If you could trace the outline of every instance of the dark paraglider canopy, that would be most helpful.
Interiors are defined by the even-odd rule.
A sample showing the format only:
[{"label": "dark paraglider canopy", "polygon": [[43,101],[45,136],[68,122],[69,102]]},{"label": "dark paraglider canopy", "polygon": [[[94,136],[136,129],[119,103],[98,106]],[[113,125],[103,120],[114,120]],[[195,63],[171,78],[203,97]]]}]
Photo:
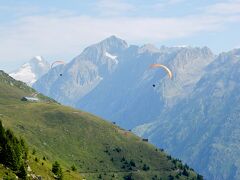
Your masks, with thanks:
[{"label": "dark paraglider canopy", "polygon": [[152,86],[155,87],[157,85],[153,84]]},{"label": "dark paraglider canopy", "polygon": [[62,76],[62,74],[59,75]]}]

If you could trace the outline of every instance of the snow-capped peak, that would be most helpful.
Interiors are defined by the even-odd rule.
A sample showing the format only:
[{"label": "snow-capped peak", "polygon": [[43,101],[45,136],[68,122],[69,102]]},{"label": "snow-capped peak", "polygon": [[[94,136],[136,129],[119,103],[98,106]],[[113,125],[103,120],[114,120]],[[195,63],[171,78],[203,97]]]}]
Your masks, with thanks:
[{"label": "snow-capped peak", "polygon": [[109,37],[100,42],[100,44],[110,44],[114,46],[118,46],[122,48],[127,48],[128,46],[127,42],[124,40],[119,38],[114,35],[113,35]]},{"label": "snow-capped peak", "polygon": [[117,36],[111,36],[107,38],[97,44],[97,46],[102,47],[100,48],[104,49],[109,52],[113,52],[115,53],[120,52],[125,49],[129,47],[128,46],[127,42],[121,39],[116,37]]},{"label": "snow-capped peak", "polygon": [[43,60],[42,56],[35,56],[34,59],[41,61],[43,61]]},{"label": "snow-capped peak", "polygon": [[50,69],[50,67],[49,63],[44,60],[41,56],[36,56],[33,58],[28,62],[24,64],[18,69],[11,73],[9,75],[13,77],[14,79],[19,80],[24,82],[30,86],[36,81]]}]

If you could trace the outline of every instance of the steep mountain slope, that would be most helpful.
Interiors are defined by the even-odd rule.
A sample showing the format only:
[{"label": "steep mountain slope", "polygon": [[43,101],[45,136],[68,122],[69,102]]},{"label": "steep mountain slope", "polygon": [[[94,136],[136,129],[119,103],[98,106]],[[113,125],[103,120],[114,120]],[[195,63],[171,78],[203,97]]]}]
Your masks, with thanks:
[{"label": "steep mountain slope", "polygon": [[[51,70],[34,84],[34,88],[38,90],[38,91],[55,99],[62,103],[70,105],[75,105],[76,102],[92,90],[106,77],[113,73],[118,65],[119,61],[119,57],[122,51],[128,47],[125,41],[121,40],[114,36],[112,36],[101,42],[97,44],[91,46],[87,48],[78,56],[65,66],[58,66]],[[60,73],[63,76],[59,76]]]},{"label": "steep mountain slope", "polygon": [[[67,65],[57,67],[51,70],[33,85],[38,91],[55,99],[62,103],[83,109],[115,122],[116,121],[120,126],[127,128],[132,128],[140,124],[152,121],[158,116],[163,109],[172,107],[178,100],[183,98],[189,94],[197,81],[203,76],[203,68],[213,60],[214,56],[208,48],[176,47],[171,48],[165,47],[157,48],[149,44],[139,47],[134,45],[128,46],[126,42],[114,36],[112,36],[104,40],[87,48]],[[148,69],[151,63],[162,63],[168,66],[173,71],[174,75],[173,81],[169,81],[162,69],[154,70]],[[152,84],[157,84],[156,88],[152,88]],[[60,73],[64,75],[59,76]]]},{"label": "steep mountain slope", "polygon": [[11,73],[9,75],[13,77],[14,79],[22,81],[26,83],[30,86],[35,82],[50,69],[50,67],[49,63],[44,60],[41,56],[37,56],[33,58],[28,62],[23,65],[18,69]]},{"label": "steep mountain slope", "polygon": [[[148,45],[140,48],[136,47],[130,48],[124,53],[123,59],[116,70],[112,75],[105,79],[91,92],[77,102],[77,107],[95,113],[100,116],[117,122],[121,126],[127,128],[132,128],[144,122],[150,122],[156,118],[163,109],[169,108],[175,104],[178,100],[183,98],[191,92],[194,85],[199,79],[201,77],[203,67],[212,60],[213,56],[209,49],[205,48],[170,48],[154,49]],[[160,63],[165,64],[174,72],[174,79],[171,81],[162,69],[153,70],[148,67],[153,63]],[[157,84],[157,87],[153,88],[151,84]]]},{"label": "steep mountain slope", "polygon": [[206,68],[207,72],[196,85],[194,91],[186,98],[168,111],[163,112],[155,122],[138,127],[135,131],[142,135],[150,138],[152,142],[165,148],[171,153],[187,162],[209,179],[218,180],[239,179],[240,175],[240,146],[239,142],[240,136],[240,83],[240,48],[226,53],[220,54],[217,59]]},{"label": "steep mountain slope", "polygon": [[34,179],[34,177],[39,177],[46,179],[51,179],[55,178],[49,167],[49,163],[46,158],[42,159],[43,160],[38,160],[36,156],[29,153],[28,151],[28,147],[24,140],[24,139],[16,137],[13,132],[9,129],[5,129],[2,124],[1,120],[1,116],[0,119],[0,172],[0,178],[5,179],[19,179],[17,178],[24,179]]},{"label": "steep mountain slope", "polygon": [[12,179],[16,178],[16,175],[13,171],[6,167],[3,166],[5,165],[0,164],[0,177],[3,178],[7,179],[8,177],[9,179],[12,178]]},{"label": "steep mountain slope", "polygon": [[[31,96],[35,91],[19,81],[16,81],[0,70],[0,117],[5,127],[11,127],[15,133],[25,138],[30,147],[38,150],[37,154],[41,157],[45,156],[50,162],[59,161],[64,168],[68,169],[74,164],[80,174],[88,179],[95,179],[99,178],[108,179],[120,179],[131,176],[136,179],[149,179],[164,178],[162,179],[172,178],[175,176],[181,179],[186,179],[197,178],[197,175],[186,166],[168,156],[164,153],[135,135],[97,117],[87,113],[63,106],[39,94],[36,96],[41,100],[38,102],[21,101],[22,96]],[[66,176],[69,176],[68,171],[66,171]],[[80,179],[80,176],[73,178]]]}]

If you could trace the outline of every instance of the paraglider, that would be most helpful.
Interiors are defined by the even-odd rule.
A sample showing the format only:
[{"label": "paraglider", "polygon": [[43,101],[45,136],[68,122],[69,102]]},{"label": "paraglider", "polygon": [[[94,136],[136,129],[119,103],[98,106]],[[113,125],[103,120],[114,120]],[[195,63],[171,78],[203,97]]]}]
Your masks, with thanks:
[{"label": "paraglider", "polygon": [[[63,61],[56,61],[51,64],[51,69],[58,65],[65,64],[65,62]],[[64,74],[61,74],[63,73],[59,74],[61,76]]]},{"label": "paraglider", "polygon": [[172,79],[173,76],[172,73],[169,68],[164,65],[160,64],[152,64],[151,63],[150,68],[163,68],[167,73],[170,79]]},{"label": "paraglider", "polygon": [[63,61],[54,61],[51,65],[51,69],[56,65],[65,64],[65,62]]},{"label": "paraglider", "polygon": [[[173,76],[171,70],[169,68],[162,64],[152,64],[151,63],[150,68],[163,68],[166,72],[168,75],[171,80]],[[155,87],[157,85],[154,84],[151,86]]]}]

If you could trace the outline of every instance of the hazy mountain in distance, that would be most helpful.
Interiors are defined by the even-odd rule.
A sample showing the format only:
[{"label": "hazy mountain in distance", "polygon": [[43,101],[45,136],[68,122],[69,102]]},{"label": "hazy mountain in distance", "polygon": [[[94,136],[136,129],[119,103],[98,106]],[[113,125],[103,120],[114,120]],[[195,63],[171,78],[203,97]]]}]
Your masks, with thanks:
[{"label": "hazy mountain in distance", "polygon": [[240,83],[240,49],[236,49],[229,52],[220,54],[215,61],[206,67],[206,73],[197,83],[192,93],[170,109],[160,114],[158,120],[147,124],[142,125],[136,128],[135,132],[149,138],[155,144],[160,145],[179,158],[183,159],[200,172],[208,179],[218,180],[239,179],[240,175],[240,145],[239,141],[240,137]]},{"label": "hazy mountain in distance", "polygon": [[14,71],[9,74],[10,76],[17,80],[23,81],[24,82],[30,86],[32,86],[33,83],[37,81],[40,77],[46,73],[47,73],[50,68],[50,66],[48,62],[44,60],[41,56],[36,56],[33,58],[28,62],[24,64],[18,69]]}]

